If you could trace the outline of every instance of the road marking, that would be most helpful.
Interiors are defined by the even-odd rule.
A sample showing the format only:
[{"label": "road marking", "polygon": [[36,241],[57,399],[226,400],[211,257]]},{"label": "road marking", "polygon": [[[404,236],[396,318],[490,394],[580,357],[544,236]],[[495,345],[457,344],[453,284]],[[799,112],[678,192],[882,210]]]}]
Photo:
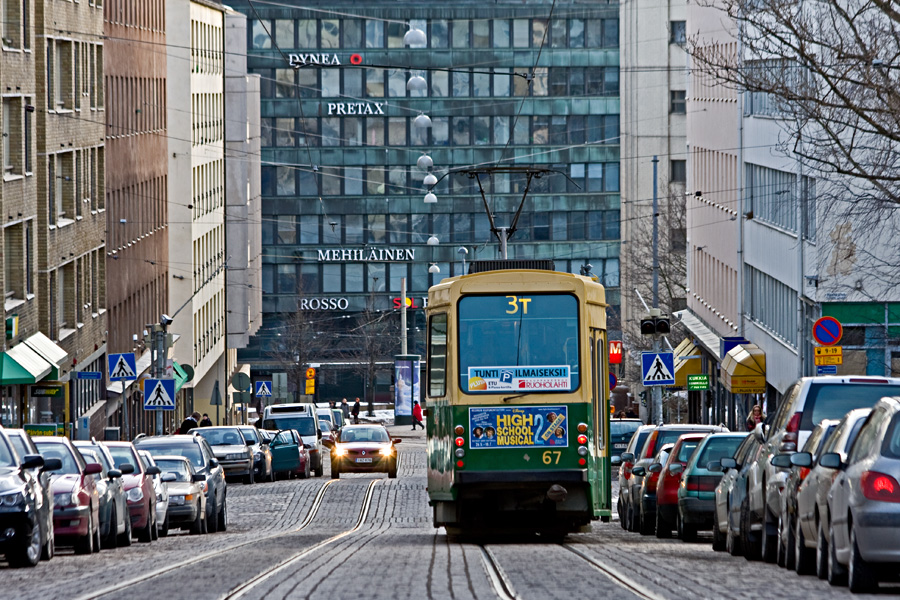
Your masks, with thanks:
[{"label": "road marking", "polygon": [[605,574],[610,580],[633,593],[646,600],[666,600],[665,597],[647,588],[624,574],[592,557],[568,544],[561,544],[561,547],[575,554]]}]

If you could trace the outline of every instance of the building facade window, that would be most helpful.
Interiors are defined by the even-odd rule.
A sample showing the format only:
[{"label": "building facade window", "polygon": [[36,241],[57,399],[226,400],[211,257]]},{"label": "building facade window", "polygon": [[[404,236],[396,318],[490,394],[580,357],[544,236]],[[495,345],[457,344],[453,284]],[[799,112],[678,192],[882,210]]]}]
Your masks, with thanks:
[{"label": "building facade window", "polygon": [[757,165],[745,163],[745,205],[751,217],[782,228],[792,233],[797,233],[797,199],[795,191],[797,176],[793,173],[769,168]]},{"label": "building facade window", "polygon": [[670,90],[670,113],[675,114],[686,114],[686,92],[683,90]]},{"label": "building facade window", "polygon": [[794,349],[797,347],[797,294],[795,290],[767,274],[749,265],[745,265],[745,278],[744,305],[747,311],[747,316],[768,330]]},{"label": "building facade window", "polygon": [[686,21],[670,21],[670,43],[678,45],[682,45],[686,44]]}]

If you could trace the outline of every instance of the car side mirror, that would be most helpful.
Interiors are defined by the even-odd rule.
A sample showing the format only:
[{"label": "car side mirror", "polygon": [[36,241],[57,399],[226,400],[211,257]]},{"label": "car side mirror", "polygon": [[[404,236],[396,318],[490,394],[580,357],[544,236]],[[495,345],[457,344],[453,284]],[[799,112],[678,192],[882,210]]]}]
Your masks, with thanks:
[{"label": "car side mirror", "polygon": [[246,444],[247,446],[251,446],[255,445],[255,442],[252,440],[246,440]]},{"label": "car side mirror", "polygon": [[621,454],[621,461],[624,463],[633,463],[634,461],[634,454],[629,452],[626,452]]},{"label": "car side mirror", "polygon": [[151,465],[146,471],[147,474],[155,476],[156,475],[160,475],[161,471],[159,467],[155,465]]},{"label": "car side mirror", "polygon": [[394,438],[392,441],[393,444],[397,444],[402,442],[402,439],[400,438]]},{"label": "car side mirror", "polygon": [[806,452],[799,452],[791,455],[790,461],[793,466],[810,468],[812,465],[812,457],[810,453]]},{"label": "car side mirror", "polygon": [[734,469],[738,467],[736,460],[732,457],[723,457],[719,462],[723,470]]},{"label": "car side mirror", "polygon": [[333,440],[325,439],[322,442],[325,447],[329,448],[329,449],[334,447],[334,443]]},{"label": "car side mirror", "polygon": [[662,471],[662,464],[660,463],[651,463],[647,469],[650,473],[658,473]]},{"label": "car side mirror", "polygon": [[208,464],[211,469],[219,466],[219,462],[216,458],[211,458]]},{"label": "car side mirror", "polygon": [[109,479],[112,479],[121,478],[122,474],[121,470],[115,469],[111,469],[107,471],[107,475]]},{"label": "car side mirror", "polygon": [[646,470],[644,467],[640,466],[641,467],[634,467],[632,470],[632,475],[633,475],[637,477],[642,477],[646,475]]},{"label": "car side mirror", "polygon": [[621,457],[619,456],[614,456],[612,457],[611,458],[611,465],[613,466],[617,466],[621,465],[622,461]]},{"label": "car side mirror", "polygon": [[321,429],[317,429],[317,438],[320,439],[322,438],[322,431]]},{"label": "car side mirror", "polygon": [[821,467],[832,469],[841,469],[845,467],[845,465],[841,459],[840,454],[832,452],[830,453],[826,453],[820,456],[818,463]]},{"label": "car side mirror", "polygon": [[723,468],[720,461],[712,461],[707,463],[706,467],[708,471],[715,472],[722,472]]},{"label": "car side mirror", "polygon": [[85,466],[84,474],[89,475],[93,475],[102,473],[102,465],[95,463],[90,463]]},{"label": "car side mirror", "polygon": [[260,443],[262,445],[271,445],[271,440],[266,439],[262,439]]},{"label": "car side mirror", "polygon": [[204,482],[206,478],[205,478],[204,474],[200,473],[194,473],[192,476],[192,482]]},{"label": "car side mirror", "polygon": [[135,470],[134,466],[129,463],[123,463],[117,466],[122,474],[133,474]]},{"label": "car side mirror", "polygon": [[44,461],[42,470],[48,472],[56,471],[62,469],[62,463],[61,459],[57,458],[45,458]]},{"label": "car side mirror", "polygon": [[791,464],[791,454],[779,454],[771,457],[771,463],[774,467],[785,469],[790,468]]},{"label": "car side mirror", "polygon": [[668,472],[672,475],[677,475],[683,473],[684,469],[684,465],[680,463],[674,463],[668,466]]},{"label": "car side mirror", "polygon": [[169,482],[176,481],[177,478],[175,473],[168,472],[163,475],[162,474],[161,481],[164,482]]},{"label": "car side mirror", "polygon": [[39,469],[45,467],[45,460],[43,456],[39,454],[31,454],[25,456],[22,465],[22,469]]}]

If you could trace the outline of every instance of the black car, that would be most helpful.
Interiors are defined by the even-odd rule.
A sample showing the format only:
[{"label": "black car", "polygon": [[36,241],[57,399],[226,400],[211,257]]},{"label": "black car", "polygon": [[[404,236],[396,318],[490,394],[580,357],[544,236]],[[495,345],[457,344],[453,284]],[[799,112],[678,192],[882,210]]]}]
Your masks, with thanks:
[{"label": "black car", "polygon": [[[33,476],[39,479],[45,503],[50,507],[50,523],[45,532],[46,537],[43,541],[42,560],[49,560],[53,557],[55,550],[55,540],[52,515],[53,499],[53,493],[51,481],[50,469],[43,467],[30,469]],[[21,462],[25,456],[40,454],[29,434],[23,429],[4,429]]]},{"label": "black car", "polygon": [[626,451],[627,446],[633,435],[644,423],[639,419],[618,418],[610,420],[610,456],[619,456]]},{"label": "black car", "polygon": [[184,456],[190,460],[196,472],[204,475],[207,515],[207,527],[209,532],[225,531],[227,527],[227,490],[224,469],[219,463],[207,441],[199,435],[174,435],[162,437],[140,437],[133,442],[137,448],[148,451],[152,456]]},{"label": "black car", "polygon": [[47,559],[52,555],[53,533],[53,502],[47,502],[40,470],[55,470],[61,467],[60,459],[47,459],[35,452],[20,457],[5,431],[0,428],[0,549],[5,555],[11,567],[34,567],[44,555]]}]

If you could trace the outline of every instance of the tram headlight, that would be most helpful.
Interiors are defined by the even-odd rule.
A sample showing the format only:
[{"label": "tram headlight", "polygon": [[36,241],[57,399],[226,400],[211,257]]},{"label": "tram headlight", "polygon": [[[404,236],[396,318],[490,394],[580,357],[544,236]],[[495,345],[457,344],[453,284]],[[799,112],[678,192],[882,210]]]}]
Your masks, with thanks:
[{"label": "tram headlight", "polygon": [[456,435],[458,436],[462,436],[464,434],[465,430],[464,426],[460,425],[456,425],[454,430]]},{"label": "tram headlight", "polygon": [[465,455],[465,450],[462,448],[457,448],[454,453],[456,457],[462,459]]},{"label": "tram headlight", "polygon": [[455,443],[457,447],[462,447],[465,443],[465,442],[464,438],[460,437],[458,437],[455,439]]},{"label": "tram headlight", "polygon": [[577,440],[578,444],[582,445],[586,445],[587,443],[587,439],[586,435],[582,434],[577,437]]},{"label": "tram headlight", "polygon": [[588,448],[584,446],[580,446],[577,451],[580,456],[587,456],[588,454]]},{"label": "tram headlight", "polygon": [[587,424],[582,422],[578,424],[576,428],[579,433],[583,434],[587,432],[588,428]]}]

